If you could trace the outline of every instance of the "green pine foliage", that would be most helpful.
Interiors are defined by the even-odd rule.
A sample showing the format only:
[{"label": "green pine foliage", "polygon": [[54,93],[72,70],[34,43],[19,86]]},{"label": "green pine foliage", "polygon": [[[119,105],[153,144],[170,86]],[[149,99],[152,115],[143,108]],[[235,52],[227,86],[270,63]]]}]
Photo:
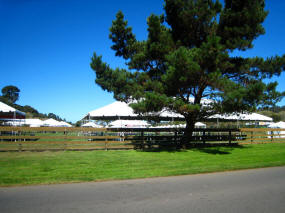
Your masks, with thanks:
[{"label": "green pine foliage", "polygon": [[[161,15],[150,15],[147,21],[148,29],[148,38],[142,41],[137,40],[121,11],[118,12],[110,30],[110,38],[113,43],[111,49],[115,51],[116,56],[121,57],[126,60],[127,69],[116,68],[112,69],[109,65],[102,61],[102,57],[95,53],[92,58],[91,67],[96,72],[96,83],[105,90],[114,94],[115,99],[127,102],[132,102],[131,106],[137,113],[156,112],[166,108],[174,112],[182,114],[186,120],[189,137],[196,121],[217,113],[223,113],[253,111],[260,107],[264,107],[274,105],[281,100],[285,93],[276,91],[277,83],[264,83],[264,79],[280,75],[285,69],[285,55],[272,57],[264,59],[259,57],[247,58],[230,55],[234,50],[245,51],[253,47],[253,41],[259,36],[266,32],[262,25],[269,11],[264,10],[265,0],[254,0],[250,1],[238,0],[225,0],[223,4],[218,0],[165,0],[164,7],[165,13]],[[206,105],[201,104],[205,98],[213,100]]]},{"label": "green pine foliage", "polygon": [[16,86],[11,85],[3,87],[1,91],[2,91],[2,99],[3,99],[10,103],[14,104],[19,98],[20,88],[19,90]]}]

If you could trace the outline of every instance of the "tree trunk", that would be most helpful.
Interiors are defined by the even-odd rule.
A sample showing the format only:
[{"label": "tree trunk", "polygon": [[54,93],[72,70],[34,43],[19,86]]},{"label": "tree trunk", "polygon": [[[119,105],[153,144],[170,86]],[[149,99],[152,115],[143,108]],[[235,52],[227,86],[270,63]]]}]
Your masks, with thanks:
[{"label": "tree trunk", "polygon": [[186,126],[183,137],[182,138],[182,142],[181,144],[183,149],[186,149],[188,144],[192,141],[192,137],[195,126],[195,124],[196,120],[192,117],[190,118],[186,118]]}]

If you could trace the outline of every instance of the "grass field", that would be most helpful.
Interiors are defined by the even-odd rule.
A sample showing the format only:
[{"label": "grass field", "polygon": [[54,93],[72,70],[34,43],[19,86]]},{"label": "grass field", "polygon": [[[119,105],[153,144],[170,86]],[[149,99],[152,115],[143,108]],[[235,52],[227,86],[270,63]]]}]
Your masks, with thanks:
[{"label": "grass field", "polygon": [[120,179],[141,178],[190,174],[243,169],[276,166],[285,166],[285,143],[277,143],[275,144],[256,144],[231,147],[218,147],[194,148],[189,150],[168,152],[168,151],[155,152],[131,151],[87,151],[41,152],[4,152],[0,153],[0,186],[60,183],[111,180]]}]

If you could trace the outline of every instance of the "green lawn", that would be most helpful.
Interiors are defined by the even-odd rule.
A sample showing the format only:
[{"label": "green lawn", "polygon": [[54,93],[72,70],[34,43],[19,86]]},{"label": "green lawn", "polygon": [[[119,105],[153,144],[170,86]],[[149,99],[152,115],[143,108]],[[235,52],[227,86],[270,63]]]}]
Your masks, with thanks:
[{"label": "green lawn", "polygon": [[0,186],[59,183],[89,181],[95,181],[121,179],[140,178],[177,175],[191,174],[220,171],[254,168],[276,166],[281,166],[285,165],[285,143],[271,144],[246,145],[235,147],[212,147],[197,149],[197,148],[184,151],[177,151],[169,152],[165,151],[159,152],[127,151],[88,151],[42,152],[4,152],[0,153]]}]

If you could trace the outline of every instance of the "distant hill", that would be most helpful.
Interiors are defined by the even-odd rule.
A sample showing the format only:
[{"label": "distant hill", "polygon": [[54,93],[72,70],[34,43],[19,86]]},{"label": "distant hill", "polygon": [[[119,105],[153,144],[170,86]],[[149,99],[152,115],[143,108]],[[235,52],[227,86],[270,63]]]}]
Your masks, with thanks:
[{"label": "distant hill", "polygon": [[63,119],[59,116],[53,113],[48,113],[46,114],[38,112],[36,109],[28,105],[22,106],[17,104],[9,103],[6,99],[1,96],[0,97],[0,101],[16,109],[26,113],[26,118],[38,118],[43,119],[52,118],[59,121],[65,121],[67,120]]},{"label": "distant hill", "polygon": [[274,122],[283,121],[285,121],[285,106],[276,106],[274,107],[268,108],[260,110],[257,112],[259,113],[269,117],[273,118]]}]

